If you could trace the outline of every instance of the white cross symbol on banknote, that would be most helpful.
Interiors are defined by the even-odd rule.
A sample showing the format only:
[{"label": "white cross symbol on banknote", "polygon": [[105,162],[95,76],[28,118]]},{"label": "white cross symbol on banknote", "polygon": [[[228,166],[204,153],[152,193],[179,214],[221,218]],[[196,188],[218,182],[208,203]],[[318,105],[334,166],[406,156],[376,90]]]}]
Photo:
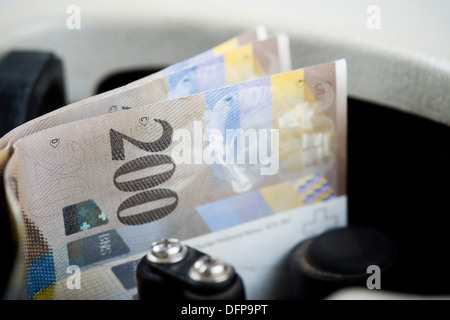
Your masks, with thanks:
[{"label": "white cross symbol on banknote", "polygon": [[89,227],[90,229],[90,225],[85,222],[84,222],[82,226],[79,228],[83,231],[84,231],[88,229]]}]

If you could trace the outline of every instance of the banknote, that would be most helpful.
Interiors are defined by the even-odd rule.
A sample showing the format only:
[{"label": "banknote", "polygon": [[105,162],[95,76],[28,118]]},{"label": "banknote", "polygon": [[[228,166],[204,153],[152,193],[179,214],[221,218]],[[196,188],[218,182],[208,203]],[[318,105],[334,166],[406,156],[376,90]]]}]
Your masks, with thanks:
[{"label": "banknote", "polygon": [[[27,298],[129,298],[129,280],[117,275],[133,268],[129,265],[118,267],[143,255],[153,240],[168,236],[186,240],[291,211],[311,203],[324,201],[345,195],[346,74],[345,61],[338,61],[260,78],[230,86],[153,104],[144,105],[118,113],[108,113],[35,132],[15,142],[14,152],[7,165],[4,177],[9,205],[16,216],[24,215],[25,233],[24,248]],[[80,266],[85,285],[79,290],[71,290],[66,287],[67,269],[71,265]]]},{"label": "banknote", "polygon": [[[0,170],[3,174],[3,169],[12,152],[11,145],[17,140],[36,131],[68,122],[75,121],[106,112],[115,112],[128,109],[140,102],[134,99],[134,103],[118,107],[117,103],[128,96],[137,96],[144,91],[157,92],[150,96],[144,94],[141,103],[149,103],[186,94],[191,94],[199,92],[195,90],[206,90],[250,79],[254,77],[287,70],[290,68],[290,58],[287,38],[283,35],[269,39],[259,44],[257,40],[268,38],[264,27],[259,27],[254,30],[243,34],[230,40],[219,46],[178,65],[172,73],[165,71],[165,75],[159,73],[127,86],[77,102],[31,121],[15,129],[0,139],[0,145],[4,148],[0,152]],[[12,216],[18,231],[22,230],[21,225],[21,217]],[[1,192],[2,212],[6,212],[4,192]],[[175,81],[183,79],[183,90],[173,85]],[[192,80],[192,83],[200,83],[196,86],[190,86],[187,91],[186,80]],[[215,80],[208,83],[207,76]],[[224,82],[216,81],[223,78]],[[266,59],[268,54],[272,59]],[[18,235],[17,242],[22,237]],[[199,68],[196,68],[195,64],[199,64]],[[159,78],[159,82],[152,81]],[[178,68],[184,65],[184,69]]]}]

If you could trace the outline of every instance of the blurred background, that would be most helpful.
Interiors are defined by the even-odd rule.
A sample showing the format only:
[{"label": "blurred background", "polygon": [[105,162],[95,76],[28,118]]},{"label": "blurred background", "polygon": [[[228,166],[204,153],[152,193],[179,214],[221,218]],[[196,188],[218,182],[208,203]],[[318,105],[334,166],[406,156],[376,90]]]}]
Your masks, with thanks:
[{"label": "blurred background", "polygon": [[[335,1],[271,0],[167,0],[163,1],[71,0],[40,1],[0,0],[0,61],[14,50],[38,51],[53,54],[61,63],[61,82],[64,87],[64,95],[54,99],[54,108],[121,86],[204,51],[260,24],[265,25],[270,33],[284,32],[290,37],[293,69],[342,58],[348,61],[348,172],[347,183],[350,225],[365,225],[382,231],[394,239],[400,254],[393,281],[384,287],[395,292],[429,295],[450,295],[450,279],[447,247],[450,242],[450,211],[447,199],[450,192],[450,150],[449,146],[450,104],[450,2],[441,0],[428,1],[346,0]],[[8,114],[16,111],[6,110],[1,105],[2,135],[22,122],[51,110],[45,109],[38,112],[22,111],[16,118],[9,118]],[[14,249],[6,215],[2,224],[2,240],[6,249],[2,275],[2,289],[6,282]],[[73,14],[79,15],[78,23],[73,23]]]}]

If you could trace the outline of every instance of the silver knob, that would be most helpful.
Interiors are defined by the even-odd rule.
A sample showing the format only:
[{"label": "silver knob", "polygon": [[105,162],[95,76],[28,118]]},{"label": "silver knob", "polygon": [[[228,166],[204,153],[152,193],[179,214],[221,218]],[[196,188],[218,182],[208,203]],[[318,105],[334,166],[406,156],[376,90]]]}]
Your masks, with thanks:
[{"label": "silver knob", "polygon": [[180,261],[184,259],[187,253],[187,249],[179,240],[171,238],[166,238],[158,241],[153,242],[150,250],[146,256],[147,260],[154,263],[175,263]]},{"label": "silver knob", "polygon": [[220,283],[225,281],[231,278],[234,274],[234,269],[228,264],[218,259],[210,257],[212,256],[205,255],[197,260],[191,268],[189,272],[189,276],[192,280],[205,283]]}]

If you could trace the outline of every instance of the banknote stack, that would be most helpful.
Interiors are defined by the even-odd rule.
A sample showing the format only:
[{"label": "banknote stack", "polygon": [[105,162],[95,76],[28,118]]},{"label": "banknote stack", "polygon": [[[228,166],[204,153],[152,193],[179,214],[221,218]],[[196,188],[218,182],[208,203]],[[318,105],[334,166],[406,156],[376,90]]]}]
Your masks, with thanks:
[{"label": "banknote stack", "polygon": [[[19,243],[14,272],[9,284],[9,292],[27,299],[137,299],[135,271],[137,263],[145,254],[153,241],[163,238],[176,238],[187,244],[231,263],[244,279],[248,299],[283,298],[288,281],[285,259],[290,249],[302,240],[334,227],[346,225],[346,63],[343,59],[292,71],[288,36],[284,34],[269,35],[264,27],[258,26],[207,51],[122,87],[71,104],[28,122],[3,136],[0,141],[0,169],[3,174],[2,200],[6,201]],[[73,270],[80,270],[78,287],[71,285]]]}]

